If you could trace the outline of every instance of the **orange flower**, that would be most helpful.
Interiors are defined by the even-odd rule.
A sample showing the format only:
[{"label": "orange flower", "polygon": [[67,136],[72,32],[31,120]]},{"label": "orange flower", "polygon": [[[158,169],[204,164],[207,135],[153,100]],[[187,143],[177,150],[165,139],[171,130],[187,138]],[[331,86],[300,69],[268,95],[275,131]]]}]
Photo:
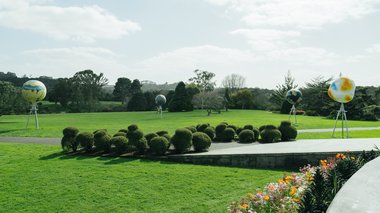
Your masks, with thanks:
[{"label": "orange flower", "polygon": [[244,208],[248,208],[248,204],[244,204],[243,206]]},{"label": "orange flower", "polygon": [[264,198],[265,200],[269,200],[269,196],[267,195],[265,195]]},{"label": "orange flower", "polygon": [[292,198],[293,200],[294,201],[298,203],[300,202],[300,200],[296,198]]},{"label": "orange flower", "polygon": [[291,188],[290,195],[296,194],[295,193],[297,190],[297,188],[293,186]]}]

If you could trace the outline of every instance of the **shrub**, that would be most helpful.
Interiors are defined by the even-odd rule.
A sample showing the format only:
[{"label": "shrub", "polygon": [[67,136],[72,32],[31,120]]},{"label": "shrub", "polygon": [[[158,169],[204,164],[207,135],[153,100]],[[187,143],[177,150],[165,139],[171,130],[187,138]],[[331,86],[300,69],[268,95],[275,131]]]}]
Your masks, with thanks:
[{"label": "shrub", "polygon": [[168,150],[169,142],[165,137],[159,136],[154,138],[150,141],[149,147],[150,145],[150,149],[154,154],[159,155],[165,155],[167,148]]},{"label": "shrub", "polygon": [[253,130],[254,126],[253,128],[253,125],[247,124],[249,125],[246,125],[242,128],[244,129]]},{"label": "shrub", "polygon": [[227,126],[229,124],[226,122],[220,122],[220,124],[223,124]]},{"label": "shrub", "polygon": [[185,128],[181,128],[176,130],[174,135],[171,139],[171,145],[172,143],[174,147],[177,153],[183,153],[189,150],[192,145],[192,135],[191,131]]},{"label": "shrub", "polygon": [[164,130],[156,132],[157,135],[162,136],[166,134],[168,134],[168,132]]},{"label": "shrub", "polygon": [[222,141],[223,139],[223,132],[227,127],[227,125],[223,123],[222,123],[218,125],[217,125],[215,129],[215,133],[216,135],[215,140]]},{"label": "shrub", "polygon": [[210,147],[211,143],[211,138],[205,133],[201,132],[197,132],[193,134],[193,136],[192,140],[193,146],[195,151],[204,151],[208,149]]},{"label": "shrub", "polygon": [[94,134],[90,132],[82,132],[78,134],[75,139],[80,145],[82,147],[88,152],[89,151],[91,151],[94,141]]},{"label": "shrub", "polygon": [[75,137],[68,136],[64,136],[61,140],[61,145],[63,150],[66,151],[71,151],[76,152],[79,144],[78,143],[75,139]]},{"label": "shrub", "polygon": [[147,141],[145,137],[141,137],[140,139],[130,139],[129,142],[129,149],[126,151],[135,151],[135,149],[138,153],[142,154],[146,151],[147,147]]},{"label": "shrub", "polygon": [[128,129],[121,129],[117,132],[123,132],[127,134],[128,133]]},{"label": "shrub", "polygon": [[236,133],[237,135],[241,134],[239,133],[244,130],[243,128],[239,127],[240,128],[237,128]]},{"label": "shrub", "polygon": [[120,136],[116,136],[110,139],[112,140],[110,141],[113,146],[114,144],[115,150],[115,152],[119,154],[120,154],[126,151],[127,145],[128,145],[128,141],[126,137]]},{"label": "shrub", "polygon": [[263,129],[260,133],[261,138],[263,143],[268,143],[277,142],[281,140],[281,132],[273,125],[266,125],[264,131]]},{"label": "shrub", "polygon": [[208,135],[212,141],[215,137],[215,130],[211,127],[207,127],[204,131],[204,133]]},{"label": "shrub", "polygon": [[224,142],[231,142],[235,137],[236,132],[235,131],[233,128],[227,128],[225,129],[224,130],[222,136],[223,137],[222,140]]},{"label": "shrub", "polygon": [[93,132],[94,136],[97,132],[102,132],[107,133],[108,132],[107,129],[98,129]]},{"label": "shrub", "polygon": [[252,131],[254,132],[254,138],[255,136],[254,141],[258,141],[259,139],[260,132],[258,128],[254,127]]},{"label": "shrub", "polygon": [[65,127],[67,128],[63,129],[63,135],[69,137],[77,137],[75,136],[79,133],[79,129],[75,127]]},{"label": "shrub", "polygon": [[231,124],[226,126],[228,127],[226,128],[231,128],[236,132],[238,128],[237,126]]},{"label": "shrub", "polygon": [[263,125],[259,127],[259,132],[261,133],[266,127],[266,125]]},{"label": "shrub", "polygon": [[94,134],[94,143],[96,150],[102,151],[109,152],[111,148],[111,138],[108,134],[103,131],[99,131]]},{"label": "shrub", "polygon": [[197,131],[196,127],[192,126],[188,126],[190,127],[184,127],[189,130],[193,133],[197,132]]},{"label": "shrub", "polygon": [[113,137],[120,136],[127,137],[127,133],[123,132],[118,132],[114,134]]},{"label": "shrub", "polygon": [[211,125],[207,124],[199,124],[197,127],[197,131],[202,132],[204,132],[205,129]]},{"label": "shrub", "polygon": [[144,137],[144,135],[142,131],[137,129],[138,130],[130,131],[127,133],[127,137],[129,141],[134,140],[138,140]]},{"label": "shrub", "polygon": [[144,136],[146,139],[148,143],[149,145],[149,143],[154,137],[158,137],[159,135],[155,133],[149,133]]},{"label": "shrub", "polygon": [[282,141],[286,141],[295,140],[297,136],[297,129],[295,127],[291,125],[291,122],[287,121],[282,121],[278,129],[281,133],[281,139]]},{"label": "shrub", "polygon": [[128,126],[128,132],[134,131],[138,129],[138,126],[135,124],[131,124],[133,125]]},{"label": "shrub", "polygon": [[241,131],[239,135],[239,142],[242,143],[251,143],[255,141],[255,134],[252,130],[246,129],[242,131]]}]

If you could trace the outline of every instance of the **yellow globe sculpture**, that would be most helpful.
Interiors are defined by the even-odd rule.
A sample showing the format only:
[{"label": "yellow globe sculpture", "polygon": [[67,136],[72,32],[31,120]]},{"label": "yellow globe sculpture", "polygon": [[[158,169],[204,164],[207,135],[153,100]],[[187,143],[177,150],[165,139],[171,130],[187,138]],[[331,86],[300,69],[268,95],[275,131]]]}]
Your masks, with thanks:
[{"label": "yellow globe sculpture", "polygon": [[26,82],[25,82],[22,87],[22,95],[25,100],[33,104],[39,101],[41,101],[46,97],[47,91],[47,90],[44,84],[41,82],[37,80],[30,80]]},{"label": "yellow globe sculpture", "polygon": [[347,103],[351,101],[354,97],[355,93],[355,89],[356,87],[354,81],[346,77],[341,77],[333,81],[328,90],[328,94],[330,98],[331,98],[335,101],[341,103]]}]

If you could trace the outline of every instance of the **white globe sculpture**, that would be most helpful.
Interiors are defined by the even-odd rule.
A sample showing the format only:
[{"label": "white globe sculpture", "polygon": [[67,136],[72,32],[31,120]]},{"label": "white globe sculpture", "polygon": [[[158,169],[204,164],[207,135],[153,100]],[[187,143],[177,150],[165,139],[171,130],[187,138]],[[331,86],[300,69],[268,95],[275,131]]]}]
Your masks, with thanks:
[{"label": "white globe sculpture", "polygon": [[31,107],[29,115],[27,121],[26,128],[28,127],[29,119],[31,114],[34,113],[35,115],[36,129],[40,128],[39,127],[37,110],[37,103],[38,101],[42,101],[46,96],[47,92],[45,85],[41,82],[37,80],[30,80],[26,82],[25,82],[22,87],[22,95],[25,100],[31,104]]},{"label": "white globe sculpture", "polygon": [[161,95],[157,95],[155,98],[155,101],[158,106],[158,111],[160,114],[161,120],[162,118],[162,107],[166,102],[166,97],[164,95],[160,94]]}]

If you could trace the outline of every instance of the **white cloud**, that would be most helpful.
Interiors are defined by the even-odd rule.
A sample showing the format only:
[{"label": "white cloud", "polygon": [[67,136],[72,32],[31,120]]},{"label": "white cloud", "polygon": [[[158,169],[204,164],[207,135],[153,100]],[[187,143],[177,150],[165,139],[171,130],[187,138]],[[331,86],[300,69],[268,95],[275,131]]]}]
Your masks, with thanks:
[{"label": "white cloud", "polygon": [[293,39],[300,36],[300,32],[296,31],[272,30],[274,29],[240,29],[229,32],[233,35],[241,35],[248,39],[248,41],[252,48],[256,50],[269,50],[288,46],[288,44],[294,42],[294,41],[290,39]]},{"label": "white cloud", "polygon": [[17,29],[26,30],[46,35],[55,39],[64,40],[69,39],[84,42],[93,42],[98,39],[117,39],[141,29],[138,24],[129,20],[121,20],[116,17],[104,9],[96,5],[83,7],[61,7],[43,4],[46,1],[36,1],[18,0],[12,1],[0,0],[0,26]]},{"label": "white cloud", "polygon": [[375,44],[370,47],[366,49],[366,52],[371,53],[380,53],[380,44]]},{"label": "white cloud", "polygon": [[226,6],[230,9],[242,13],[242,18],[241,20],[251,27],[260,27],[267,26],[306,28],[306,29],[313,28],[311,29],[319,28],[326,24],[337,23],[350,19],[356,19],[376,11],[375,7],[379,4],[379,0],[320,0],[316,1],[310,0],[263,0],[226,0],[222,1],[218,0],[205,0],[213,4],[220,6]]}]

